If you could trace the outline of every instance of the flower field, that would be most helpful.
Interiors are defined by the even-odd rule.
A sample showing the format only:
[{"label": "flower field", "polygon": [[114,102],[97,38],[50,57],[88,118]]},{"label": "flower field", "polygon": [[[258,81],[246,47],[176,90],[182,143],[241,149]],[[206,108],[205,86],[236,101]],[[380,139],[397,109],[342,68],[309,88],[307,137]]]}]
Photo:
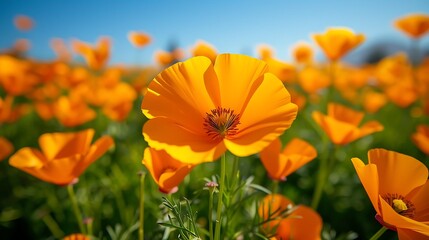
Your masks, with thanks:
[{"label": "flower field", "polygon": [[[420,40],[429,34],[429,14],[409,14],[392,20],[398,34],[408,37],[410,49],[385,56],[376,61],[355,65],[344,60],[345,56],[360,47],[366,40],[365,35],[346,27],[331,27],[312,34],[311,38],[292,47],[293,61],[285,61],[275,56],[276,50],[267,44],[255,47],[256,56],[218,51],[209,41],[197,41],[191,49],[174,48],[155,52],[153,63],[146,65],[110,65],[112,42],[109,37],[101,37],[93,43],[55,38],[49,43],[56,56],[52,61],[33,58],[27,53],[31,45],[28,39],[19,39],[10,47],[0,52],[0,231],[0,239],[206,239],[214,240],[225,239],[429,239],[429,57]],[[126,38],[138,53],[157,40],[144,31],[130,31]],[[14,20],[16,31],[32,31],[35,21],[29,16],[17,15]],[[323,52],[323,61],[315,57],[316,49]]]}]

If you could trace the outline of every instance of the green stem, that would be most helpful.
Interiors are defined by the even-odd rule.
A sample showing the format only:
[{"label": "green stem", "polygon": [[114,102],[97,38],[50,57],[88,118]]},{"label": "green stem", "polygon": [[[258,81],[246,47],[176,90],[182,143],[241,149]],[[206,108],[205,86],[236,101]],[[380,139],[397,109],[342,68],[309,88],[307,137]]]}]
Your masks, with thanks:
[{"label": "green stem", "polygon": [[272,187],[272,194],[277,194],[278,191],[279,181],[275,180],[273,180]]},{"label": "green stem", "polygon": [[210,240],[213,240],[213,221],[212,217],[213,205],[213,200],[214,190],[210,190],[209,197],[209,209],[208,214],[209,214],[208,218],[209,224],[209,232]]},{"label": "green stem", "polygon": [[[329,158],[332,157],[330,153],[329,155],[330,149],[330,142],[325,140],[325,145],[324,150],[328,153],[324,154],[320,159],[320,162],[317,179],[315,190],[314,194],[313,195],[311,207],[316,210],[320,201],[324,188],[327,179],[329,175]],[[335,153],[332,155],[335,156]]]},{"label": "green stem", "polygon": [[50,215],[51,214],[45,214],[42,218],[43,221],[47,226],[53,235],[56,239],[62,239],[63,235],[64,237],[64,232],[62,231],[57,223]]},{"label": "green stem", "polygon": [[387,229],[386,227],[382,226],[383,227],[379,229],[370,239],[371,240],[376,240],[381,236],[382,236]]},{"label": "green stem", "polygon": [[218,201],[217,212],[216,221],[215,236],[215,240],[220,240],[220,233],[222,222],[222,218],[221,220],[222,214],[222,208],[223,204],[222,202],[224,191],[225,184],[226,166],[226,153],[224,153],[221,158],[221,164],[220,183],[219,181],[220,187]]},{"label": "green stem", "polygon": [[67,187],[68,192],[72,205],[74,213],[75,216],[79,226],[79,228],[82,234],[86,234],[86,232],[83,223],[83,218],[80,210],[78,206],[75,194],[73,189],[73,185],[71,184],[70,183]]},{"label": "green stem", "polygon": [[93,222],[92,220],[90,221],[86,224],[87,226],[87,230],[88,234],[86,235],[91,236],[93,236]]},{"label": "green stem", "polygon": [[142,172],[141,174],[140,172],[140,213],[139,211],[140,216],[139,235],[139,240],[143,240],[144,238],[144,187],[145,177],[146,173]]}]

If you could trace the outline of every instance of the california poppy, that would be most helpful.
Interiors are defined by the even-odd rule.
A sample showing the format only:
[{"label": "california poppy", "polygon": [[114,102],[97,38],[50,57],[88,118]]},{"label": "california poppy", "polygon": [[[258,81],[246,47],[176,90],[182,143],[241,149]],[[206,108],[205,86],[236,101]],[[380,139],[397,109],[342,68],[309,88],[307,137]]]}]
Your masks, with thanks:
[{"label": "california poppy", "polygon": [[214,46],[204,41],[201,40],[197,42],[191,50],[192,56],[204,56],[208,57],[213,63],[215,60],[217,55],[217,51]]},{"label": "california poppy", "polygon": [[0,123],[10,123],[14,122],[21,117],[29,112],[29,106],[26,104],[14,104],[14,97],[8,95],[5,99],[0,98]]},{"label": "california poppy", "polygon": [[127,117],[133,106],[133,101],[137,98],[137,94],[133,88],[128,84],[124,82],[120,82],[113,87],[108,90],[107,93],[110,96],[116,96],[114,97],[109,97],[103,105],[102,109],[103,113],[111,119],[117,121],[123,121]]},{"label": "california poppy", "polygon": [[425,14],[410,14],[399,19],[394,22],[394,26],[402,32],[409,36],[410,37],[416,39],[421,37],[429,32],[429,15]]},{"label": "california poppy", "polygon": [[326,57],[332,61],[337,61],[345,55],[350,51],[359,45],[363,42],[365,38],[363,34],[355,34],[351,29],[345,28],[328,28],[326,32],[322,34],[314,34],[313,38],[316,42],[322,49]]},{"label": "california poppy", "polygon": [[175,63],[184,57],[184,53],[182,49],[178,48],[170,52],[162,50],[157,50],[154,54],[154,58],[157,63],[162,66],[168,66]]},{"label": "california poppy", "polygon": [[25,147],[19,150],[11,156],[9,161],[10,165],[28,173],[44,181],[59,185],[66,185],[72,183],[83,173],[86,168],[105,153],[110,147],[114,145],[113,139],[109,136],[103,136],[97,140],[94,144],[90,144],[95,133],[94,129],[88,129],[79,132],[57,133],[45,133],[39,137],[39,144],[41,151],[35,148]]},{"label": "california poppy", "polygon": [[34,24],[33,20],[29,17],[24,15],[17,15],[14,19],[14,24],[16,28],[22,31],[27,31],[32,29]]},{"label": "california poppy", "polygon": [[151,42],[151,38],[149,34],[142,32],[132,31],[128,33],[128,39],[132,45],[138,48],[142,48],[149,44]]},{"label": "california poppy", "polygon": [[0,69],[0,84],[8,94],[14,96],[23,95],[31,91],[36,84],[38,83],[38,79],[33,75],[29,73],[30,66],[28,62],[12,57],[5,55],[0,57],[0,66],[2,66]]},{"label": "california poppy", "polygon": [[55,113],[55,116],[59,121],[63,125],[67,127],[72,127],[81,125],[92,120],[96,117],[96,112],[92,109],[81,99],[75,97],[63,96],[56,101],[54,109]]},{"label": "california poppy", "polygon": [[[305,240],[317,240],[321,239],[321,234],[323,222],[319,214],[309,207],[302,205],[295,206],[291,200],[282,195],[276,194],[266,195],[259,205],[259,216],[264,220],[268,220],[269,215],[272,220],[262,226],[262,230],[267,235],[274,235],[271,239],[282,240],[288,239]],[[274,234],[272,233],[272,229],[276,229]],[[286,216],[281,216],[286,211]]]},{"label": "california poppy", "polygon": [[293,59],[298,63],[301,64],[309,64],[313,62],[314,51],[310,45],[304,42],[299,42],[293,47],[292,52]]},{"label": "california poppy", "polygon": [[144,152],[144,158],[142,162],[146,167],[159,187],[159,190],[164,193],[173,193],[178,190],[178,186],[188,174],[192,169],[194,165],[183,163],[173,158],[164,151],[162,150],[157,150],[147,147]]},{"label": "california poppy", "polygon": [[428,170],[424,164],[412,157],[399,153],[382,149],[373,149],[368,152],[368,163],[366,166],[359,158],[352,158],[352,162],[359,178],[367,193],[373,206],[376,211],[376,219],[384,226],[398,232],[399,239],[425,239],[429,238],[428,212],[429,208],[428,202],[429,196]]},{"label": "california poppy", "polygon": [[425,125],[421,124],[422,125],[418,125],[417,128],[416,132],[412,134],[412,139],[416,146],[423,152],[427,155],[429,155],[429,125]]},{"label": "california poppy", "polygon": [[149,84],[148,91],[141,105],[142,111],[148,119],[143,128],[143,136],[150,146],[158,150],[163,149],[174,158],[183,162],[195,164],[215,160],[227,150],[238,156],[248,156],[260,151],[290,127],[297,114],[297,106],[291,102],[290,95],[280,80],[268,72],[267,65],[263,61],[239,54],[220,54],[214,64],[206,57],[194,57],[186,61],[174,65],[163,71]]},{"label": "california poppy", "polygon": [[330,139],[334,144],[343,145],[347,144],[360,138],[366,136],[375,132],[382,131],[383,127],[380,123],[374,120],[368,122],[361,126],[359,126],[364,116],[364,112],[359,112],[336,103],[328,103],[328,113],[329,114],[325,115],[318,111],[314,111],[312,114],[313,118],[319,126],[323,129]]},{"label": "california poppy", "polygon": [[66,236],[61,240],[88,240],[92,239],[88,236],[80,233],[76,233],[72,234]]},{"label": "california poppy", "polygon": [[72,57],[70,52],[68,48],[63,39],[59,38],[53,38],[50,42],[50,46],[57,56],[57,59],[61,61],[70,61]]},{"label": "california poppy", "polygon": [[296,74],[296,70],[295,66],[286,62],[273,58],[267,58],[263,60],[268,64],[268,72],[273,74],[283,82],[287,83],[291,83],[295,80]]},{"label": "california poppy", "polygon": [[110,38],[106,37],[101,37],[98,41],[96,46],[92,46],[87,43],[76,40],[72,41],[74,51],[79,54],[82,55],[89,66],[90,67],[97,70],[100,69],[106,65],[109,59],[110,55]]},{"label": "california poppy", "polygon": [[10,141],[3,137],[0,137],[0,144],[1,148],[0,149],[0,161],[4,160],[5,158],[11,154],[14,150],[13,144]]},{"label": "california poppy", "polygon": [[363,93],[363,106],[367,113],[375,113],[380,110],[383,106],[385,106],[387,102],[387,98],[385,95],[385,94],[374,91],[367,91]]},{"label": "california poppy", "polygon": [[260,152],[260,158],[270,177],[276,180],[285,180],[288,175],[289,175],[305,164],[314,159],[317,155],[316,149],[307,142],[298,138],[293,139],[283,148],[280,140],[278,138],[265,148],[265,149]]},{"label": "california poppy", "polygon": [[323,71],[317,68],[311,67],[307,67],[300,72],[298,76],[298,80],[300,85],[304,91],[310,94],[315,94],[319,91],[330,86],[331,82],[328,74],[327,74]]}]

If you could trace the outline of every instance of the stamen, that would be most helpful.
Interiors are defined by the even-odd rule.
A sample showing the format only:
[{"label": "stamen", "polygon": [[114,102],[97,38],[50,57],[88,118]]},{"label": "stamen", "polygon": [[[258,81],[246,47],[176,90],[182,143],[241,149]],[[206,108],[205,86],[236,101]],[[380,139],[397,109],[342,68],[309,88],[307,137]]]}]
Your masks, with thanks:
[{"label": "stamen", "polygon": [[236,134],[238,130],[237,125],[240,124],[239,118],[240,118],[239,114],[235,114],[233,110],[225,108],[218,107],[215,109],[211,109],[210,113],[206,113],[206,117],[205,117],[203,126],[206,131],[207,135],[211,137],[215,140],[227,138],[228,139],[232,137]]},{"label": "stamen", "polygon": [[413,218],[415,214],[415,207],[413,203],[401,195],[397,194],[391,194],[389,193],[382,196],[382,197],[397,213],[401,215],[409,218]]}]

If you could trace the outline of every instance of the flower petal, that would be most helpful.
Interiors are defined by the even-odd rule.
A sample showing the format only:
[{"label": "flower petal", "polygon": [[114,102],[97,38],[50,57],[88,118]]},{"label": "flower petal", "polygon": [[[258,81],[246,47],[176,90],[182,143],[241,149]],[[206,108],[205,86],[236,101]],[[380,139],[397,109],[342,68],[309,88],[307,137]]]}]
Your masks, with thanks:
[{"label": "flower petal", "polygon": [[220,107],[233,109],[238,112],[241,111],[248,98],[255,90],[262,80],[262,76],[268,69],[266,63],[260,60],[243,55],[237,54],[222,54],[217,56],[214,67],[219,83],[221,99]]},{"label": "flower petal", "polygon": [[47,133],[40,136],[39,140],[39,144],[42,151],[49,160],[56,158],[64,158],[79,153],[83,154],[87,152],[92,140],[95,131],[92,129],[88,129],[86,130],[74,133]]},{"label": "flower petal", "polygon": [[103,155],[108,149],[114,145],[114,141],[112,137],[108,136],[103,136],[97,140],[93,145],[91,145],[89,150],[84,159],[78,163],[74,170],[74,173],[76,176],[80,176],[86,168]]},{"label": "flower petal", "polygon": [[200,56],[192,58],[184,62],[178,63],[168,68],[159,74],[148,86],[148,91],[143,99],[141,107],[142,111],[148,118],[163,117],[173,119],[181,126],[198,133],[203,133],[203,121],[205,117],[205,113],[212,109],[216,108],[211,98],[218,99],[218,91],[217,80],[211,62],[208,58]]},{"label": "flower petal", "polygon": [[296,117],[297,113],[297,106],[290,101],[290,95],[280,80],[271,74],[267,73],[264,77],[263,81],[248,101],[242,114],[240,120],[239,130],[236,136],[231,139],[225,139],[225,144],[232,153],[238,156],[247,156],[259,152],[271,142],[289,128]]},{"label": "flower petal", "polygon": [[151,174],[154,181],[158,184],[160,191],[165,193],[169,193],[179,185],[180,183],[192,169],[193,165],[180,162],[169,155],[163,150],[159,151],[149,147],[145,149],[143,163]]},{"label": "flower petal", "polygon": [[213,161],[219,158],[226,150],[226,148],[222,141],[215,141],[206,136],[198,135],[180,126],[175,123],[163,118],[155,118],[146,122],[143,128],[143,134],[145,139],[151,147],[158,150],[163,149],[172,157],[182,162],[193,164],[197,164],[203,162]]},{"label": "flower petal", "polygon": [[351,160],[353,164],[359,178],[365,190],[368,195],[373,206],[377,213],[380,214],[379,205],[378,206],[379,188],[379,178],[377,168],[378,167],[374,164],[370,164],[366,165],[358,158],[352,158]]},{"label": "flower petal", "polygon": [[379,194],[383,195],[388,193],[393,194],[398,194],[405,196],[415,188],[424,185],[428,178],[428,170],[424,164],[412,157],[392,151],[390,151],[383,149],[371,149],[368,153],[369,162],[377,165],[379,180]]},{"label": "flower petal", "polygon": [[292,213],[289,217],[281,221],[277,229],[277,238],[282,239],[308,240],[316,240],[321,239],[321,234],[323,222],[319,214],[312,209],[306,206],[300,205]]},{"label": "flower petal", "polygon": [[398,229],[406,229],[414,231],[422,234],[426,236],[429,236],[429,225],[428,225],[400,215],[380,196],[379,198],[381,211],[382,213],[383,221],[390,225],[394,226]]},{"label": "flower petal", "polygon": [[286,168],[287,162],[282,159],[284,161],[281,161],[280,157],[280,153],[282,146],[280,139],[276,138],[275,140],[260,152],[260,159],[264,166],[270,177],[274,179],[281,180],[282,178],[282,171]]},{"label": "flower petal", "polygon": [[348,137],[353,135],[356,130],[357,132],[357,127],[353,125],[346,122],[342,122],[335,119],[329,116],[324,115],[321,113],[317,111],[316,111],[312,113],[312,115],[313,119],[318,123],[334,144],[345,144],[349,143],[348,141]]},{"label": "flower petal", "polygon": [[284,169],[283,176],[287,176],[294,172],[299,168],[312,160],[317,157],[317,152],[315,148],[307,142],[298,138],[294,138],[287,144],[282,153],[283,156],[285,156],[290,164],[288,164],[288,168]]},{"label": "flower petal", "polygon": [[414,219],[421,222],[425,222],[429,225],[429,206],[428,202],[429,196],[429,181],[425,181],[427,182],[421,187],[412,192],[415,194],[410,194],[405,197],[410,200],[413,204],[415,208],[415,214]]}]

